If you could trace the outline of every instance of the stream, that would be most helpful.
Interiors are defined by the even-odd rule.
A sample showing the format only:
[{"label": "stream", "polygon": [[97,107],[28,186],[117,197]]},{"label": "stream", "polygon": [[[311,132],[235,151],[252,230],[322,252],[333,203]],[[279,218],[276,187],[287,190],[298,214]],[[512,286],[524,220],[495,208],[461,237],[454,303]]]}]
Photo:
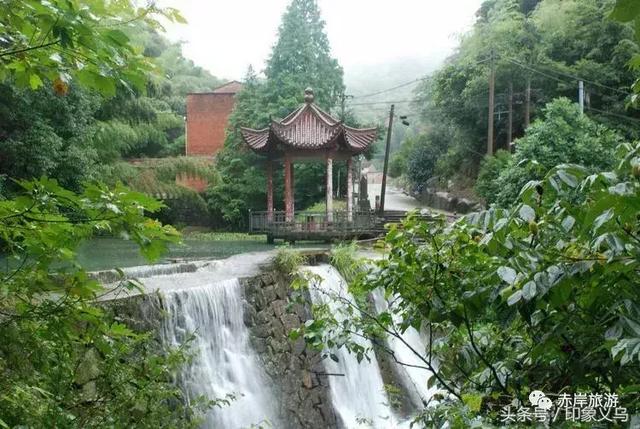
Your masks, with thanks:
[{"label": "stream", "polygon": [[[272,256],[271,252],[262,252],[250,255],[237,255],[227,260],[202,262],[188,272],[181,272],[177,263],[173,273],[171,266],[138,267],[127,269],[128,274],[137,276],[147,291],[159,290],[155,298],[165,314],[161,323],[160,338],[164,346],[177,347],[189,339],[192,358],[177,376],[176,382],[180,385],[189,401],[201,395],[211,398],[225,398],[228,394],[234,398],[228,406],[214,407],[205,417],[202,428],[297,428],[286,417],[280,393],[279,379],[268,376],[263,358],[252,345],[250,329],[245,324],[245,314],[248,305],[241,279],[260,272],[260,266]],[[374,353],[358,364],[355,356],[341,348],[334,352],[338,361],[326,358],[322,363],[326,372],[344,376],[326,377],[329,406],[333,411],[337,428],[369,428],[380,429],[409,427],[410,418],[396,415],[386,394],[380,367]],[[332,309],[341,304],[329,298],[336,295],[352,300],[338,271],[329,265],[303,267],[321,278],[310,292],[312,303],[327,303]],[[411,393],[426,402],[432,393],[426,386],[430,373],[420,369],[404,370],[403,382]],[[403,336],[406,342],[424,351],[424,343],[418,331],[407,331]],[[414,362],[401,344],[389,340],[389,346],[410,363]],[[378,312],[386,308],[382,295],[374,296]],[[372,346],[367,339],[357,338],[364,347]]]}]

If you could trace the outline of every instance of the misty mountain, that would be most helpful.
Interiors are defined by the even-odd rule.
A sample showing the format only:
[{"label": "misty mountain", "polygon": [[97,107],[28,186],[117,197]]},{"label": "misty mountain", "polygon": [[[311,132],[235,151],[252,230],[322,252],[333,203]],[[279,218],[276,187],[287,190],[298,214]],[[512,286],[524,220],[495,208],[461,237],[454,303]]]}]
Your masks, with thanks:
[{"label": "misty mountain", "polygon": [[[447,52],[439,52],[425,57],[403,58],[378,63],[362,64],[346,67],[344,79],[348,96],[347,104],[362,121],[369,122],[373,121],[377,122],[387,116],[391,102],[396,102],[396,111],[400,114],[408,113],[411,105],[407,101],[413,99],[413,92],[417,82],[409,83],[424,77],[439,67],[447,56]],[[402,87],[388,91],[385,90],[402,85]],[[381,91],[386,91],[380,94],[370,95]]]}]

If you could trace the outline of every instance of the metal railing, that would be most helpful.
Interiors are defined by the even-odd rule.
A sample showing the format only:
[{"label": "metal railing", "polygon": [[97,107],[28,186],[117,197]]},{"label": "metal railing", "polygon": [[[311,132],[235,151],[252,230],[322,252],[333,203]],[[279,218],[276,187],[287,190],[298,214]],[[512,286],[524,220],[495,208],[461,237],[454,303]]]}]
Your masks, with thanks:
[{"label": "metal railing", "polygon": [[370,230],[376,226],[377,218],[373,212],[353,212],[351,222],[346,211],[333,211],[330,219],[326,212],[303,212],[295,213],[293,220],[287,221],[286,216],[284,211],[273,211],[270,219],[268,211],[260,211],[258,212],[250,212],[249,217],[249,231],[253,233],[271,233],[300,232],[340,232],[344,233]]}]

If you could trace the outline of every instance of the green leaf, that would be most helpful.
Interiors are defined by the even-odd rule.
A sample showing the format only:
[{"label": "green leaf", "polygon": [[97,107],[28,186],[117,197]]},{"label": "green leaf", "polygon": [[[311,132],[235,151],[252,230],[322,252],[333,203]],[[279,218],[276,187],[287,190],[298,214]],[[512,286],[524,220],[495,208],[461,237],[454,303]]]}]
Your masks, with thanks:
[{"label": "green leaf", "polygon": [[528,301],[532,299],[536,296],[536,283],[533,281],[529,281],[523,286],[522,291],[522,295],[524,299]]},{"label": "green leaf", "polygon": [[531,221],[535,220],[536,215],[534,209],[528,205],[525,204],[520,207],[519,214],[520,218],[527,222],[531,222]]},{"label": "green leaf", "polygon": [[115,322],[110,326],[109,333],[111,336],[118,337],[122,336],[129,337],[135,336],[135,333],[125,325],[117,322]]},{"label": "green leaf", "polygon": [[502,266],[498,268],[497,273],[502,280],[511,285],[515,282],[517,275],[516,271],[510,267]]},{"label": "green leaf", "polygon": [[111,29],[113,30],[109,30],[106,34],[107,37],[115,42],[120,45],[125,45],[129,42],[129,38],[125,33],[121,31],[116,29]]},{"label": "green leaf", "polygon": [[461,396],[463,401],[472,412],[479,412],[481,408],[483,396],[479,394],[462,394]]},{"label": "green leaf", "polygon": [[30,74],[29,79],[29,84],[32,90],[34,90],[39,88],[44,85],[40,77],[36,74]]},{"label": "green leaf", "polygon": [[80,83],[90,88],[96,89],[104,95],[108,97],[115,95],[116,87],[114,79],[108,77],[100,74],[88,68],[86,68],[79,71],[76,75]]},{"label": "green leaf", "polygon": [[523,297],[523,294],[521,290],[519,290],[514,293],[508,298],[507,303],[510,307],[520,301]]},{"label": "green leaf", "polygon": [[617,0],[616,4],[613,10],[610,15],[611,18],[622,22],[629,22],[637,18],[640,14],[640,3],[636,0]]},{"label": "green leaf", "polygon": [[614,214],[613,208],[609,208],[595,219],[593,223],[593,231],[595,232],[602,226],[613,218]]},{"label": "green leaf", "polygon": [[575,188],[578,184],[579,183],[577,179],[574,175],[570,174],[565,170],[560,168],[557,172],[557,176],[567,185],[573,188]]},{"label": "green leaf", "polygon": [[289,332],[288,336],[290,340],[294,341],[298,339],[300,337],[301,333],[299,329],[293,329]]},{"label": "green leaf", "polygon": [[569,232],[575,223],[575,218],[574,218],[571,216],[566,216],[563,220],[561,224],[561,225],[566,232]]},{"label": "green leaf", "polygon": [[634,333],[636,335],[639,337],[640,337],[640,324],[626,317],[624,317],[624,319],[626,323],[631,329]]}]

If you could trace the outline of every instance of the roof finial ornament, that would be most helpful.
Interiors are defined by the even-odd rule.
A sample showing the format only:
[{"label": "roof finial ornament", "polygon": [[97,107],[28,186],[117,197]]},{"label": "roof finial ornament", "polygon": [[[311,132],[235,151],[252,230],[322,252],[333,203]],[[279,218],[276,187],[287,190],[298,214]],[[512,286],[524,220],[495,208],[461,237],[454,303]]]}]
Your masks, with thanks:
[{"label": "roof finial ornament", "polygon": [[314,102],[314,92],[312,88],[311,87],[307,87],[304,92],[304,101],[309,104]]}]

